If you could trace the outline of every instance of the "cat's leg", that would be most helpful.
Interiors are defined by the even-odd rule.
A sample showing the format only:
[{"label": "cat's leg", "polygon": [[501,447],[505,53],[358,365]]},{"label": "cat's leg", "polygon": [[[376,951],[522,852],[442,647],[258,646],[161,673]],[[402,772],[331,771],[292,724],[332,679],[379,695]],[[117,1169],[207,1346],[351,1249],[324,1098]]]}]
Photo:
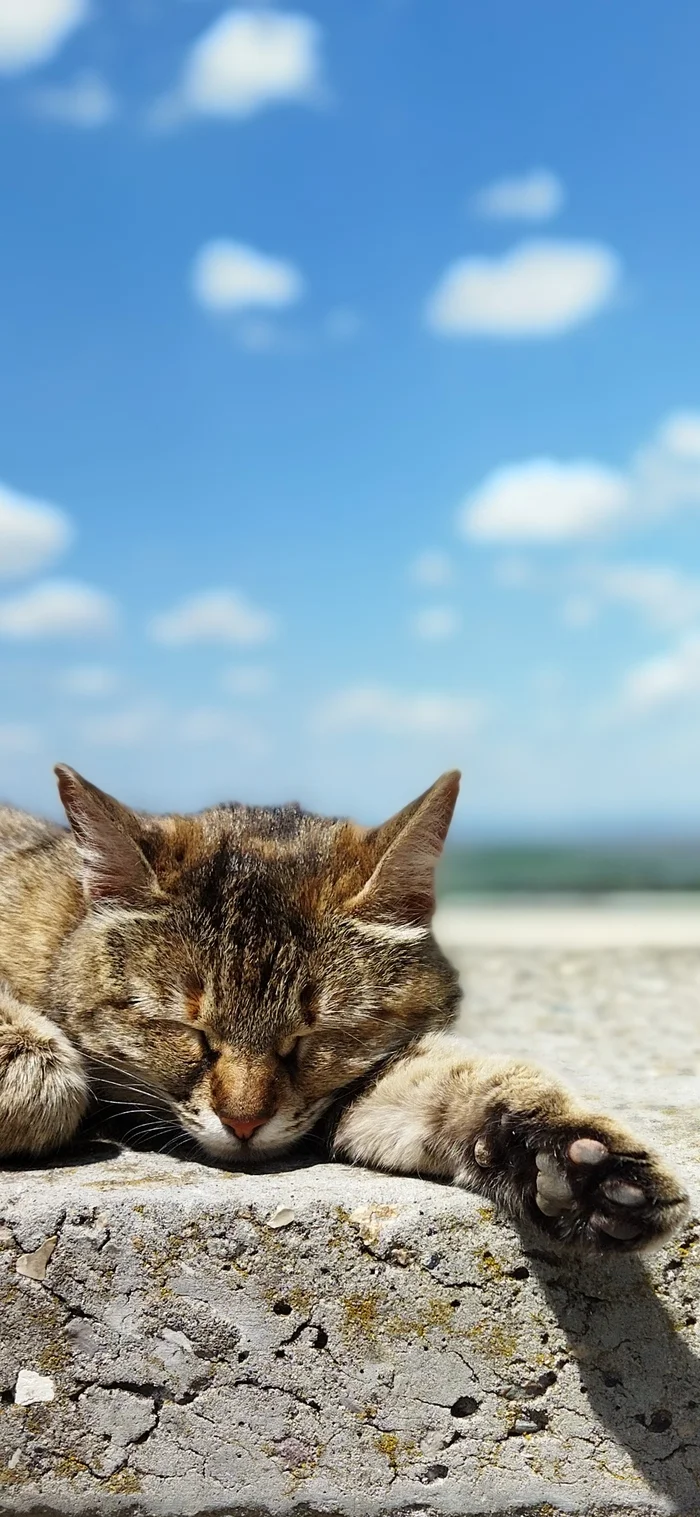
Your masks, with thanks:
[{"label": "cat's leg", "polygon": [[687,1214],[688,1199],[681,1184],[646,1147],[611,1119],[588,1111],[544,1073],[523,1063],[479,1057],[457,1040],[432,1035],[420,1041],[344,1111],[335,1135],[335,1152],[357,1162],[396,1171],[446,1177],[485,1196],[512,1218],[528,1218],[548,1235],[603,1251],[633,1251],[661,1243],[675,1231]]},{"label": "cat's leg", "polygon": [[23,1154],[37,1155],[61,1148],[72,1138],[88,1105],[88,1084],[80,1055],[60,1029],[44,1016],[16,1000],[9,991],[0,984],[0,1157]]}]

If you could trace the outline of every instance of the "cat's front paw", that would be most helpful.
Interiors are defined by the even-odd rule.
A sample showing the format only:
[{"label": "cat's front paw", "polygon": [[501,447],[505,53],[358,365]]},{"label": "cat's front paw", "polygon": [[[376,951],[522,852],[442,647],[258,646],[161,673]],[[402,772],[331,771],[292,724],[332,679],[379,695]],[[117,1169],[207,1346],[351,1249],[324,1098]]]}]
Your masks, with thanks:
[{"label": "cat's front paw", "polygon": [[61,1147],[73,1137],[88,1106],[88,1086],[81,1058],[64,1033],[41,1014],[12,1002],[7,1011],[0,1003],[0,1158],[19,1154],[38,1155]]},{"label": "cat's front paw", "polygon": [[688,1196],[681,1185],[659,1160],[634,1139],[605,1119],[553,1125],[530,1114],[504,1113],[490,1131],[477,1139],[474,1149],[475,1164],[483,1169],[501,1169],[499,1190],[505,1199],[551,1236],[600,1251],[630,1252],[660,1245],[676,1231],[688,1213]]}]

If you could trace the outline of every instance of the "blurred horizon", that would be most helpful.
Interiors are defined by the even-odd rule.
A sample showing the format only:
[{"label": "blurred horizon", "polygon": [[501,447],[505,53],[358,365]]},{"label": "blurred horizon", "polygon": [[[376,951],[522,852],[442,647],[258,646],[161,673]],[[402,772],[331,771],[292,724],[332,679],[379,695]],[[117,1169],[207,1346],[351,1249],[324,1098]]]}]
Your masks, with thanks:
[{"label": "blurred horizon", "polygon": [[596,878],[638,879],[638,844],[645,844],[647,880],[677,880],[700,837],[700,211],[698,199],[700,10],[688,0],[663,9],[653,0],[590,0],[584,10],[549,0],[465,5],[462,0],[295,0],[292,5],[198,0],[0,0],[0,193],[4,210],[0,255],[0,798],[57,817],[52,764],[64,760],[130,804],[158,811],[196,809],[221,799],[285,802],[372,822],[395,811],[451,766],[465,772],[454,841],[558,844],[560,879],[586,876],[580,841],[600,843]]}]

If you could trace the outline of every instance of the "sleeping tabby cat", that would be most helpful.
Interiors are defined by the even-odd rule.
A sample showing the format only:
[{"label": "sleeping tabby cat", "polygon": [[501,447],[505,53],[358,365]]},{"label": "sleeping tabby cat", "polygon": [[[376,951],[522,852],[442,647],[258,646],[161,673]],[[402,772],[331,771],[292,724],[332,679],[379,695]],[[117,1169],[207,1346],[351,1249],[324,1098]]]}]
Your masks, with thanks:
[{"label": "sleeping tabby cat", "polygon": [[193,816],[150,816],[131,811],[62,765],[56,770],[70,831],[8,808],[0,809],[0,1155],[44,1155],[70,1143],[89,1110],[119,1101],[164,1143],[193,1140],[206,1155],[231,1166],[284,1153],[315,1128],[338,1157],[391,1170],[446,1177],[487,1197],[514,1218],[529,1217],[545,1234],[600,1250],[631,1251],[669,1237],[687,1212],[687,1197],[671,1173],[611,1119],[585,1111],[545,1075],[521,1062],[483,1058],[446,1034],[458,1006],[457,976],[431,935],[435,871],[455,806],[460,776],[450,772],[398,815],[374,830],[305,813],[296,806],[268,809],[223,804]]}]

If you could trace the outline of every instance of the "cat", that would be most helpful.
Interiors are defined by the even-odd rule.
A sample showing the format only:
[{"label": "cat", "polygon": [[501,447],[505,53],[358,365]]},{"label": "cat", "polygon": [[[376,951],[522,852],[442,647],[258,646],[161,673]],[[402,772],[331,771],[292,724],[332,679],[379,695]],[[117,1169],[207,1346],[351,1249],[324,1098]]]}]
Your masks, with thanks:
[{"label": "cat", "polygon": [[267,809],[227,803],[189,816],[140,814],[122,805],[66,766],[55,769],[69,829],[0,807],[0,1157],[51,1155],[72,1142],[89,1111],[130,1107],[147,1132],[197,1145],[201,1154],[229,1166],[284,1154],[309,1133],[321,1133],[336,1157],[397,1172],[443,1177],[482,1195],[515,1220],[527,1218],[548,1236],[600,1251],[628,1252],[661,1242],[673,1233],[687,1213],[687,1196],[661,1162],[608,1117],[589,1113],[546,1075],[520,1061],[480,1057],[449,1033],[460,997],[457,975],[433,937],[434,875],[454,811],[460,776],[452,771],[385,824],[374,828],[308,814],[295,805]]}]

